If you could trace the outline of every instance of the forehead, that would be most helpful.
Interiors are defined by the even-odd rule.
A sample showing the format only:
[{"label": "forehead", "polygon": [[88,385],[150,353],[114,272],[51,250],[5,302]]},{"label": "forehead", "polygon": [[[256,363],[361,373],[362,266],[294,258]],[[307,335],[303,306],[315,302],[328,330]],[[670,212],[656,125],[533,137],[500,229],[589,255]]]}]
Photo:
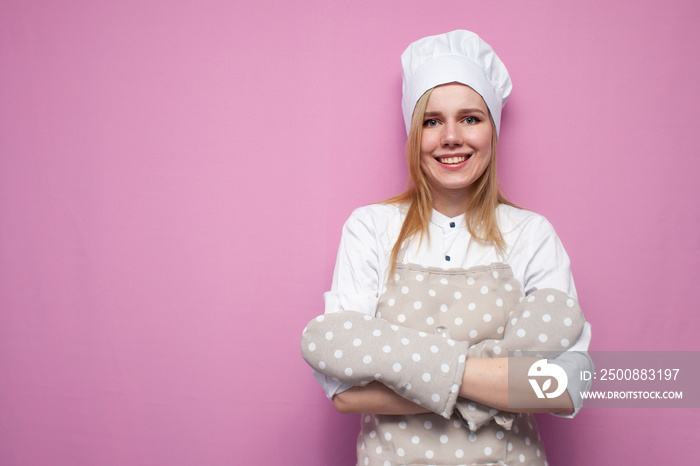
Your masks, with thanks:
[{"label": "forehead", "polygon": [[483,99],[478,93],[468,86],[457,83],[451,83],[435,87],[428,101],[426,111],[430,112],[435,111],[447,111],[468,108],[480,109],[485,112],[489,111]]}]

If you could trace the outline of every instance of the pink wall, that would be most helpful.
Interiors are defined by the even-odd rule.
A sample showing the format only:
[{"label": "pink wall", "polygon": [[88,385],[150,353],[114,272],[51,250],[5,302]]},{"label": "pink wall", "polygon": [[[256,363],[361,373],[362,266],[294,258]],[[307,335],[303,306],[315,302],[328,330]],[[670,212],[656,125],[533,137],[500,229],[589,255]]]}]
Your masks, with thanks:
[{"label": "pink wall", "polygon": [[[322,311],[322,293],[329,286],[341,225],[354,207],[388,197],[404,187],[399,55],[410,41],[461,27],[475,30],[494,46],[511,71],[515,89],[504,116],[501,148],[503,185],[513,201],[549,216],[570,253],[581,300],[594,329],[593,350],[700,350],[697,338],[700,264],[700,159],[697,148],[700,59],[700,4],[688,1],[409,1],[170,1],[124,2],[5,0],[0,3],[0,465],[351,465],[358,418],[337,414],[323,396],[298,352],[298,339],[307,320]],[[699,410],[584,410],[574,421],[542,416],[541,422],[552,465],[694,463]]]}]

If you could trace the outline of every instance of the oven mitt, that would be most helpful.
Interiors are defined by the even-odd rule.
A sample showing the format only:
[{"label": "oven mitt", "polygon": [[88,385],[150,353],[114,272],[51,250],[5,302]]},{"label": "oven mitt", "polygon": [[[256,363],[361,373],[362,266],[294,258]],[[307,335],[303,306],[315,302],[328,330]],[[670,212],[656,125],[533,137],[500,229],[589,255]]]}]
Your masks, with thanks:
[{"label": "oven mitt", "polygon": [[[577,341],[583,329],[585,320],[581,309],[576,301],[561,291],[550,289],[542,289],[534,292],[522,300],[510,314],[501,340],[487,339],[471,344],[467,353],[468,357],[490,358],[499,357],[507,357],[509,351],[539,351],[559,354],[568,349]],[[485,405],[461,398],[456,403],[456,410],[472,433],[492,419],[508,430],[512,424],[515,414],[496,410]]]},{"label": "oven mitt", "polygon": [[309,365],[319,372],[347,384],[363,386],[375,380],[384,384],[401,396],[418,404],[446,418],[452,415],[462,381],[468,347],[468,342],[459,342],[446,337],[392,324],[385,320],[354,311],[341,311],[320,316],[312,320],[304,330],[301,345],[302,355]]}]

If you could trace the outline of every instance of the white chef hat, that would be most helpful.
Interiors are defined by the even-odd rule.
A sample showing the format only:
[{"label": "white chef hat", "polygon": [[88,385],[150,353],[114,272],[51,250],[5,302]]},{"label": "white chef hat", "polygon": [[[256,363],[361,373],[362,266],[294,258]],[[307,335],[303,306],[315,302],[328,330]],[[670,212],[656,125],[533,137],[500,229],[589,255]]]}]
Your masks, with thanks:
[{"label": "white chef hat", "polygon": [[455,82],[467,85],[482,96],[491,113],[498,134],[500,127],[501,111],[512,89],[512,84],[506,68],[491,47],[476,34],[465,30],[456,30],[445,34],[426,37],[410,44],[401,57],[403,85],[402,109],[407,132],[410,128],[412,115],[417,101],[428,90],[439,85]]}]

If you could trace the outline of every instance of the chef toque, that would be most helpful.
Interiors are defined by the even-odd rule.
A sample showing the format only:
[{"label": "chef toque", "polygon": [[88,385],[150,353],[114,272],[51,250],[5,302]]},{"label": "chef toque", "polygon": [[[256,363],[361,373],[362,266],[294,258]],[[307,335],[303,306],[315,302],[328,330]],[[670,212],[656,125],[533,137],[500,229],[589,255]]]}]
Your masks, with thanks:
[{"label": "chef toque", "polygon": [[490,111],[498,134],[500,130],[501,111],[512,89],[512,84],[506,68],[491,47],[476,34],[465,30],[457,30],[444,34],[426,37],[411,44],[402,55],[402,108],[407,134],[410,128],[412,115],[417,101],[428,90],[439,85],[455,82],[467,85],[481,95]]}]

